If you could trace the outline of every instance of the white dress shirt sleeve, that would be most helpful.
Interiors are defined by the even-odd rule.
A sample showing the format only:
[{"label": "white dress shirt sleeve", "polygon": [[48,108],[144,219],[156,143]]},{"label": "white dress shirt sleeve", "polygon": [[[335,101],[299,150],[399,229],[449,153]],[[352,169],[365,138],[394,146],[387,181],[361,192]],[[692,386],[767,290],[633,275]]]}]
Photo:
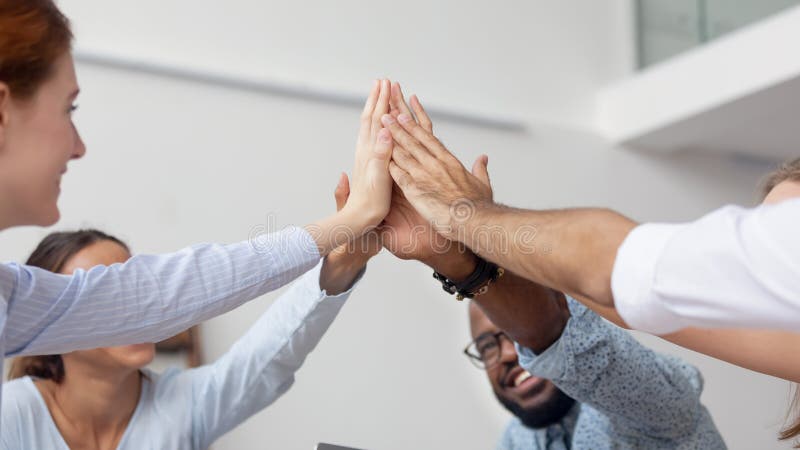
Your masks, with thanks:
[{"label": "white dress shirt sleeve", "polygon": [[765,328],[800,331],[800,198],[773,205],[765,205],[752,209],[730,206],[719,209],[692,223],[676,225],[664,224],[643,224],[634,229],[619,248],[612,274],[612,290],[618,312],[631,327],[655,334],[666,334],[688,326]]},{"label": "white dress shirt sleeve", "polygon": [[33,354],[58,354],[80,349],[157,341],[175,334],[195,324],[225,312],[291,281],[313,267],[320,259],[316,244],[303,228],[291,227],[279,232],[261,236],[257,240],[228,245],[207,244],[197,245],[172,254],[135,256],[126,263],[95,267],[87,271],[78,270],[72,276],[58,275],[37,268],[12,264],[0,264],[0,295],[6,315],[3,333],[6,356]]}]

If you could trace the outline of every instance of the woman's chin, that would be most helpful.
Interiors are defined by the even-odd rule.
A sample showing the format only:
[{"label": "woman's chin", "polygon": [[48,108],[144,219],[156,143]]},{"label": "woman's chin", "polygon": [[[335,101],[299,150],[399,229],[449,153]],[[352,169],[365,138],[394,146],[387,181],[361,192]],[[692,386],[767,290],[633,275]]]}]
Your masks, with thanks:
[{"label": "woman's chin", "polygon": [[44,207],[41,211],[37,211],[36,218],[29,225],[35,225],[44,227],[48,227],[54,225],[59,221],[60,217],[60,211],[57,205],[53,204],[52,206],[45,208]]}]

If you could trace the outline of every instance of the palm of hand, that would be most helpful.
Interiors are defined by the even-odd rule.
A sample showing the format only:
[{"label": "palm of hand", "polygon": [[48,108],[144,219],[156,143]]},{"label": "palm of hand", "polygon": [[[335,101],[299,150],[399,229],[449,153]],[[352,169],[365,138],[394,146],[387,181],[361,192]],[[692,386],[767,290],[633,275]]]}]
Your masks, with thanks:
[{"label": "palm of hand", "polygon": [[392,194],[392,202],[390,210],[380,227],[384,247],[396,256],[402,259],[426,260],[449,243],[445,238],[435,232],[428,221],[415,210],[396,185]]}]

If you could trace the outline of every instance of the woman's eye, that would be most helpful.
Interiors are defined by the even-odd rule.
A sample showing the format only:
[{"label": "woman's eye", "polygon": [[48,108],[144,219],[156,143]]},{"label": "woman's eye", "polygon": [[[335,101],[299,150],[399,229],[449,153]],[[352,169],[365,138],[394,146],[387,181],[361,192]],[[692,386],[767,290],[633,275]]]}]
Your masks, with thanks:
[{"label": "woman's eye", "polygon": [[74,112],[78,109],[78,105],[76,104],[72,104],[69,108],[69,112],[70,114]]}]

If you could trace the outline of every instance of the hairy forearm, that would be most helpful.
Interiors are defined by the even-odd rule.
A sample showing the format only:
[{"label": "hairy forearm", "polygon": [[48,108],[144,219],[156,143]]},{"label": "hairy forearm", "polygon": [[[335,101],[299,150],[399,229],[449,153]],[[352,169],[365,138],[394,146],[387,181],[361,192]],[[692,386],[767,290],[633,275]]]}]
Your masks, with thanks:
[{"label": "hairy forearm", "polygon": [[635,222],[613,211],[602,209],[580,209],[545,211],[523,210],[494,205],[477,208],[475,215],[465,225],[457,237],[479,255],[527,279],[572,296],[583,301],[590,300],[606,306],[613,306],[613,298],[611,290],[611,275],[618,248],[631,230],[636,226]]},{"label": "hairy forearm", "polygon": [[[494,324],[504,331],[519,344],[529,348],[538,353],[544,351],[559,338],[569,318],[569,313],[564,295],[506,271],[504,276],[491,285],[486,293],[473,299],[480,307]],[[455,282],[465,279],[476,268],[476,256],[470,251],[453,251],[425,263]]]}]

